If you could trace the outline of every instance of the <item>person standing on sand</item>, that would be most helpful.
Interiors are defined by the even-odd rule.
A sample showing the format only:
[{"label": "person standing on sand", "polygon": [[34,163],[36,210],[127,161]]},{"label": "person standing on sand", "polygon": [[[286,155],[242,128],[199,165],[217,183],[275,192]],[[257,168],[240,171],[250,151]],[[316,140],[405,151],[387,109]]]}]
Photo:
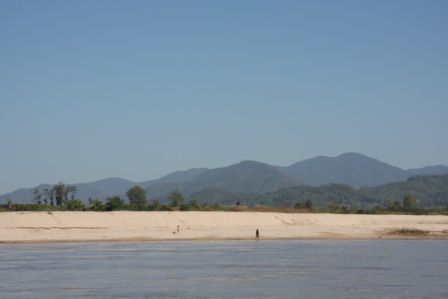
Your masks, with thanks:
[{"label": "person standing on sand", "polygon": [[257,227],[256,231],[256,235],[255,239],[258,240],[259,240],[259,230]]}]

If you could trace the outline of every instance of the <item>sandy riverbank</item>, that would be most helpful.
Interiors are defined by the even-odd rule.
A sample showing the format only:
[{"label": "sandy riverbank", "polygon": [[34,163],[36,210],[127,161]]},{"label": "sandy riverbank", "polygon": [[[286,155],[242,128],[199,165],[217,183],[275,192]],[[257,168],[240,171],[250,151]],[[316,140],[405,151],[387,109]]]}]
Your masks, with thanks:
[{"label": "sandy riverbank", "polygon": [[[448,239],[448,216],[381,215],[304,214],[252,212],[142,212],[120,211],[118,212],[6,212],[0,213],[0,243],[31,242],[99,241],[194,240],[223,240],[254,239],[255,229],[260,228],[261,239],[365,239],[388,238],[427,238]],[[402,228],[423,230],[429,233],[424,236],[403,236],[389,233]]]}]

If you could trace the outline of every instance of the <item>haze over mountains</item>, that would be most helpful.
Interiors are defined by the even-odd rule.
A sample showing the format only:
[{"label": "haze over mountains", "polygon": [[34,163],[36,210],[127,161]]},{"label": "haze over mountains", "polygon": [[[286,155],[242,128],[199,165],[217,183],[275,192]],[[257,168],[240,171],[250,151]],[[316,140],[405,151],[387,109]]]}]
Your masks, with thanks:
[{"label": "haze over mountains", "polygon": [[[174,172],[158,179],[141,182],[134,182],[120,178],[110,178],[93,182],[76,184],[77,188],[77,197],[83,200],[90,198],[97,198],[104,199],[109,196],[118,195],[122,196],[132,186],[139,185],[146,189],[150,199],[165,196],[172,191],[178,191],[187,196],[196,197],[200,194],[224,193],[233,194],[263,194],[290,187],[305,186],[318,186],[328,184],[343,184],[356,188],[367,186],[373,187],[390,183],[404,181],[412,176],[425,175],[439,175],[448,173],[448,166],[427,166],[422,168],[405,170],[371,158],[358,153],[347,153],[334,157],[321,156],[299,162],[286,167],[275,166],[255,161],[244,161],[225,167],[212,169],[200,168]],[[5,202],[7,198],[19,203],[31,202],[33,189],[38,188],[42,190],[51,186],[47,184],[43,184],[32,188],[24,188],[0,196],[0,202]]]}]

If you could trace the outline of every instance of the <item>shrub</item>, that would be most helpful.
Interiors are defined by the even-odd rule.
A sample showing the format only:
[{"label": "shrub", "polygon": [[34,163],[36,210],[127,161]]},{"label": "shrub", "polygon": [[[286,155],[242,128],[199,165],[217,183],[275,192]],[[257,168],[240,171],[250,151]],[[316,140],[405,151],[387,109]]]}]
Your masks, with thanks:
[{"label": "shrub", "polygon": [[118,196],[114,196],[112,197],[108,197],[105,206],[105,210],[108,211],[119,210],[124,209],[125,205],[123,200]]},{"label": "shrub", "polygon": [[311,209],[313,208],[313,204],[312,200],[308,199],[306,201],[305,199],[304,206],[306,209]]},{"label": "shrub", "polygon": [[91,199],[93,200],[89,200],[89,208],[94,211],[104,211],[105,208],[103,202],[101,200],[97,199]]},{"label": "shrub", "polygon": [[184,199],[181,193],[179,192],[172,192],[169,196],[170,201],[171,203],[171,207],[178,207],[183,203]]},{"label": "shrub", "polygon": [[65,208],[68,210],[73,211],[80,211],[85,210],[85,207],[81,200],[73,199],[71,200],[67,200],[65,204]]}]

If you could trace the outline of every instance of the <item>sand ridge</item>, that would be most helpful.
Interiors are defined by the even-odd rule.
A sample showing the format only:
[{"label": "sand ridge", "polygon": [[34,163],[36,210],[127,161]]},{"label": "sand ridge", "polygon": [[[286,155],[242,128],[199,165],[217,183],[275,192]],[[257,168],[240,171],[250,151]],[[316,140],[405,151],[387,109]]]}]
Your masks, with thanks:
[{"label": "sand ridge", "polygon": [[62,212],[0,212],[0,243],[31,242],[103,241],[176,240],[242,240],[254,238],[256,228],[260,229],[261,239],[365,239],[388,238],[403,238],[403,236],[392,235],[388,232],[401,229],[415,229],[429,232],[426,236],[408,236],[404,238],[427,238],[448,239],[448,216],[436,215],[425,216],[407,215],[361,215],[339,214],[295,213],[254,212],[149,212],[127,211],[103,212]]}]

